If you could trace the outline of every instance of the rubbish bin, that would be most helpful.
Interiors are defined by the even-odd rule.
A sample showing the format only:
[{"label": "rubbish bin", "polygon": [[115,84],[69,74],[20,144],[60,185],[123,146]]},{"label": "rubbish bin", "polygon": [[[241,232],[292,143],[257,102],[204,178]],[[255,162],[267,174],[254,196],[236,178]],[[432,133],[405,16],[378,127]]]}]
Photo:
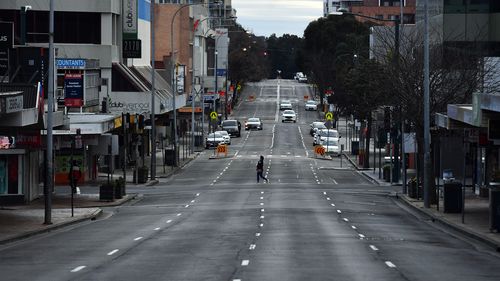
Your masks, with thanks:
[{"label": "rubbish bin", "polygon": [[496,186],[490,186],[489,193],[489,197],[490,203],[489,201],[490,221],[490,229],[492,230],[496,230],[498,233],[500,230],[500,187]]},{"label": "rubbish bin", "polygon": [[176,160],[175,153],[174,149],[165,149],[165,164],[171,166],[175,166],[176,164]]},{"label": "rubbish bin", "polygon": [[352,141],[351,144],[351,155],[358,155],[359,151],[359,141]]},{"label": "rubbish bin", "polygon": [[462,210],[463,199],[462,194],[462,183],[455,181],[452,181],[444,183],[443,188],[443,197],[444,213],[460,213]]}]

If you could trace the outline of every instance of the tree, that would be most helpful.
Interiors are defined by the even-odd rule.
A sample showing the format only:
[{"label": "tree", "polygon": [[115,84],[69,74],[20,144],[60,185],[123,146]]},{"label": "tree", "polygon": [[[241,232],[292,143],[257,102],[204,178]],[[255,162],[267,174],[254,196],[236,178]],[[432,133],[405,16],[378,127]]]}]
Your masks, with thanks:
[{"label": "tree", "polygon": [[281,72],[281,77],[284,78],[292,79],[296,72],[302,71],[297,64],[297,54],[301,47],[302,47],[303,39],[295,35],[285,34],[281,37],[277,37],[273,34],[266,39],[267,46],[266,53],[270,61],[270,67],[271,69],[269,78],[275,78],[278,70],[282,71]]},{"label": "tree", "polygon": [[323,104],[323,97],[325,90],[330,89],[335,91],[335,100],[345,93],[345,88],[341,83],[340,74],[345,70],[347,66],[353,64],[352,60],[344,60],[348,57],[352,58],[355,53],[367,58],[369,28],[366,25],[357,21],[352,16],[342,16],[342,17],[330,15],[326,18],[321,18],[310,23],[304,32],[304,44],[299,56],[302,61],[301,63],[310,77],[317,85],[320,92],[321,104]]}]

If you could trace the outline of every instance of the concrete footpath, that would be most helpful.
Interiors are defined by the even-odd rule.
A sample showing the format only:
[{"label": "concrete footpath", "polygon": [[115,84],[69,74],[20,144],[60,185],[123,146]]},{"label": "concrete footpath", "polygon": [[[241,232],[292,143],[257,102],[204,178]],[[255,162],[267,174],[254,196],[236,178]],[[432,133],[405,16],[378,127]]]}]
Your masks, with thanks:
[{"label": "concrete footpath", "polygon": [[[428,217],[434,222],[443,225],[485,244],[497,251],[500,251],[500,233],[490,230],[489,199],[477,195],[472,192],[469,187],[466,187],[464,214],[460,213],[444,213],[443,198],[439,198],[439,206],[435,203],[429,208],[425,208],[422,200],[412,198],[402,192],[402,188],[397,194],[398,200],[415,210]],[[347,160],[369,180],[379,185],[392,185],[379,177],[378,167],[374,172],[373,168],[368,170],[360,169],[357,164],[357,157],[349,154],[344,154]],[[400,181],[397,185],[401,185]]]},{"label": "concrete footpath", "polygon": [[[56,186],[52,197],[51,212],[51,224],[44,224],[45,220],[45,200],[43,196],[27,204],[12,205],[0,206],[0,245],[5,244],[33,236],[39,234],[53,231],[62,227],[74,224],[88,220],[93,220],[101,214],[104,207],[112,207],[121,205],[137,197],[138,194],[128,193],[122,198],[111,201],[101,201],[99,198],[99,185],[107,180],[107,175],[101,174],[98,181],[78,187],[80,193],[74,195],[74,208],[72,217],[71,202],[71,194],[68,186]],[[165,169],[162,164],[157,164],[157,178],[163,178],[168,177],[175,173],[185,165],[198,156],[198,153],[194,153],[185,158],[181,159],[179,167]],[[157,181],[150,181],[145,184],[133,184],[133,171],[127,171],[127,181],[126,188],[146,188],[159,182]],[[117,178],[122,175],[120,170],[116,170],[113,178]],[[161,152],[158,152],[157,159],[161,156]]]}]

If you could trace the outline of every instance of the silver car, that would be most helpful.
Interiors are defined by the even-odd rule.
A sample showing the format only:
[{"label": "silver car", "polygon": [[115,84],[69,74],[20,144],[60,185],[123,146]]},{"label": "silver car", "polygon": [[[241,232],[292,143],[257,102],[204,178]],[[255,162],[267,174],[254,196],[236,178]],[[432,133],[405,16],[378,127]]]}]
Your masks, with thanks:
[{"label": "silver car", "polygon": [[218,133],[222,135],[226,144],[230,145],[231,143],[231,138],[228,132],[224,130],[220,131],[216,131],[215,133]]}]

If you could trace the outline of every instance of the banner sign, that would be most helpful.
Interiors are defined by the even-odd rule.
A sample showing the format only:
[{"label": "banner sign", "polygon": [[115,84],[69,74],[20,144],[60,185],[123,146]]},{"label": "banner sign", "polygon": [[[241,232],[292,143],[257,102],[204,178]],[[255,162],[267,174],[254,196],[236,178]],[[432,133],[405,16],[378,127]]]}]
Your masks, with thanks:
[{"label": "banner sign", "polygon": [[65,74],[64,84],[65,100],[65,106],[70,107],[79,107],[83,106],[83,74],[72,74]]},{"label": "banner sign", "polygon": [[129,39],[137,39],[138,27],[138,0],[123,0],[123,10],[122,17],[123,19],[122,28],[124,36],[122,37]]},{"label": "banner sign", "polygon": [[139,39],[124,39],[123,41],[122,50],[123,58],[141,58],[141,40]]}]

